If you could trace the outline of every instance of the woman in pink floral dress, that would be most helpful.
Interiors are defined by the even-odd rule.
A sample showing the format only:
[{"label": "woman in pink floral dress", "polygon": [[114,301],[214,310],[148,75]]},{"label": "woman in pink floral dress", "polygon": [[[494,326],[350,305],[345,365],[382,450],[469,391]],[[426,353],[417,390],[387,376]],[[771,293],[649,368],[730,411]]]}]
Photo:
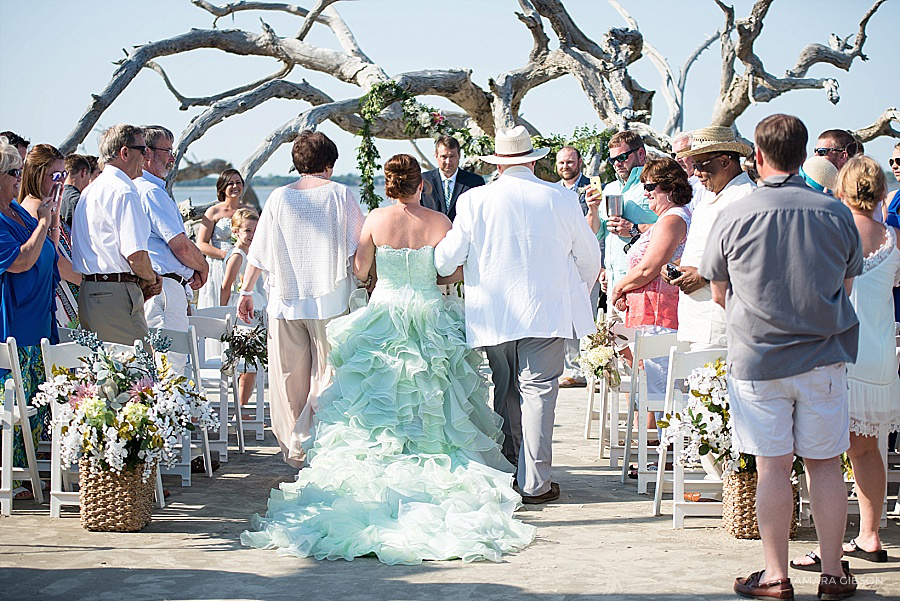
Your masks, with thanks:
[{"label": "woman in pink floral dress", "polygon": [[[668,263],[678,261],[682,255],[691,217],[690,209],[686,206],[692,199],[692,190],[685,172],[672,158],[655,158],[648,161],[641,176],[649,206],[658,216],[656,223],[643,233],[630,249],[626,248],[630,270],[615,286],[612,292],[612,301],[620,311],[625,311],[625,326],[637,328],[646,334],[668,333],[677,330],[678,289],[661,278],[661,271]],[[647,376],[648,392],[663,392],[665,387],[668,358],[644,361]]]}]

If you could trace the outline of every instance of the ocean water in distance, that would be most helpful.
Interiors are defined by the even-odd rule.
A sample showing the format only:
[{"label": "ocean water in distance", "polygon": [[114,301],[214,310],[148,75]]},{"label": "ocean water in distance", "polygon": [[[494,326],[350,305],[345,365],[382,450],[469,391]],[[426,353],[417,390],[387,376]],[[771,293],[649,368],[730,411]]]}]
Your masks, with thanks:
[{"label": "ocean water in distance", "polygon": [[[217,201],[215,186],[177,186],[173,188],[173,192],[176,202],[180,203],[189,198],[191,199],[191,205],[200,207],[212,204]],[[267,198],[276,187],[255,187],[253,188],[259,199],[261,206],[264,206]],[[351,190],[358,201],[360,198],[360,191],[358,187],[352,185]],[[368,212],[367,208],[363,207],[364,214]],[[383,189],[380,194],[384,196]]]}]

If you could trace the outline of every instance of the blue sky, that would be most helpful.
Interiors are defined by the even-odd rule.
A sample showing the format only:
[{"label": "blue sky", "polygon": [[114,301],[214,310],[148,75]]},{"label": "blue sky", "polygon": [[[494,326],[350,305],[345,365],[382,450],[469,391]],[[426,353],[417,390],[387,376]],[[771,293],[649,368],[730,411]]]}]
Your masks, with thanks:
[{"label": "blue sky", "polygon": [[[87,108],[91,93],[100,93],[111,76],[124,48],[177,35],[193,28],[209,28],[214,17],[185,0],[78,0],[0,0],[0,83],[0,130],[11,129],[37,142],[60,143]],[[513,15],[519,8],[516,0],[360,0],[336,4],[364,51],[390,74],[419,69],[471,68],[474,81],[486,89],[488,78],[523,65],[532,44],[529,32]],[[857,128],[868,125],[888,107],[900,104],[900,81],[896,59],[896,25],[900,20],[900,4],[888,1],[868,24],[867,62],[856,60],[849,73],[824,64],[812,68],[809,77],[835,77],[840,82],[841,102],[833,107],[820,90],[792,91],[773,102],[750,107],[737,122],[742,133],[749,138],[757,121],[773,112],[788,112],[802,117],[813,135],[830,127]],[[831,32],[844,36],[857,30],[859,20],[871,4],[868,0],[779,0],[770,11],[756,49],[769,71],[779,75],[794,64],[799,51],[809,42],[826,43]],[[645,35],[678,70],[692,50],[723,23],[722,13],[711,0],[622,0]],[[281,65],[268,58],[231,56],[211,49],[159,59],[181,94],[203,97],[275,72]],[[197,159],[224,158],[239,166],[269,132],[308,107],[303,102],[276,100],[220,124],[189,149]],[[145,69],[101,118],[101,127],[120,122],[164,124],[178,134],[202,108],[182,112],[158,75]],[[571,133],[576,126],[601,124],[574,79],[561,78],[530,91],[523,104],[523,115],[544,133]],[[686,92],[686,129],[706,126],[719,90],[720,50],[716,43],[694,64]],[[607,28],[625,26],[618,14],[603,0],[565,0],[565,5],[581,28],[597,42]],[[298,18],[274,12],[253,12],[219,20],[219,28],[237,27],[260,32],[260,16],[281,36],[293,35],[301,24]],[[358,89],[325,75],[296,69],[288,79],[305,79],[338,99],[358,95]],[[327,123],[320,127],[339,145],[338,173],[356,171],[354,137]],[[631,72],[645,88],[658,89],[662,80],[646,57],[631,67]],[[284,146],[259,172],[285,174],[291,162],[288,149]],[[881,139],[867,145],[867,153],[885,164],[895,140]],[[316,25],[307,40],[312,44],[338,48],[329,30]],[[382,157],[410,150],[407,142],[378,142]],[[661,128],[668,114],[661,95],[656,95],[653,125]],[[734,1],[738,17],[748,14],[752,1]],[[86,139],[81,150],[96,153],[96,133]],[[448,102],[438,98],[423,99],[434,107],[453,108]],[[431,144],[424,140],[419,146],[427,152]]]}]

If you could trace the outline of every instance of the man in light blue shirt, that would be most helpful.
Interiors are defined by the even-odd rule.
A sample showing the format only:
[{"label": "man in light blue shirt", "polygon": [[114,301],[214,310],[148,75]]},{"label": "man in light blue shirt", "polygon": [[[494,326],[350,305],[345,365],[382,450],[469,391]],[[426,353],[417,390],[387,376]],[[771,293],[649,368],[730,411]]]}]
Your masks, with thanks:
[{"label": "man in light blue shirt", "polygon": [[[144,306],[146,320],[150,329],[161,327],[178,331],[188,331],[188,303],[193,290],[199,289],[207,280],[209,267],[202,253],[187,236],[182,217],[177,205],[165,190],[165,179],[174,165],[173,145],[174,139],[172,132],[162,126],[149,126],[144,129],[147,152],[145,156],[143,175],[133,180],[140,195],[141,205],[150,220],[151,231],[148,243],[148,251],[154,270],[162,275],[163,285],[161,293],[147,301]],[[181,371],[187,358],[170,356],[175,370]]]},{"label": "man in light blue shirt", "polygon": [[623,277],[629,269],[626,256],[627,251],[640,235],[645,230],[656,221],[657,217],[649,207],[640,178],[646,159],[646,151],[641,136],[633,131],[628,130],[614,134],[609,142],[609,161],[614,167],[617,179],[606,186],[602,193],[604,199],[610,195],[623,195],[621,216],[608,215],[606,202],[589,204],[588,221],[596,232],[598,239],[605,242],[605,290],[611,290],[617,280]]}]

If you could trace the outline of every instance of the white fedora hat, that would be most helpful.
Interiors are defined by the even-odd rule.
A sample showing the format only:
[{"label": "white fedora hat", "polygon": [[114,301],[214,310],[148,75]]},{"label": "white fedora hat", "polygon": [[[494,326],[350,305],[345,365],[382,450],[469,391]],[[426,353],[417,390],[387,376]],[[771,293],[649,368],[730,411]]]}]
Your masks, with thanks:
[{"label": "white fedora hat", "polygon": [[507,165],[528,163],[542,158],[548,154],[550,148],[534,149],[529,134],[524,126],[517,126],[508,130],[498,130],[495,137],[495,154],[477,157],[486,163],[498,165]]},{"label": "white fedora hat", "polygon": [[715,126],[710,126],[696,130],[691,133],[692,138],[691,147],[677,153],[677,158],[689,157],[701,154],[715,152],[734,152],[742,156],[749,156],[753,151],[752,146],[738,138],[735,132],[731,127]]}]

